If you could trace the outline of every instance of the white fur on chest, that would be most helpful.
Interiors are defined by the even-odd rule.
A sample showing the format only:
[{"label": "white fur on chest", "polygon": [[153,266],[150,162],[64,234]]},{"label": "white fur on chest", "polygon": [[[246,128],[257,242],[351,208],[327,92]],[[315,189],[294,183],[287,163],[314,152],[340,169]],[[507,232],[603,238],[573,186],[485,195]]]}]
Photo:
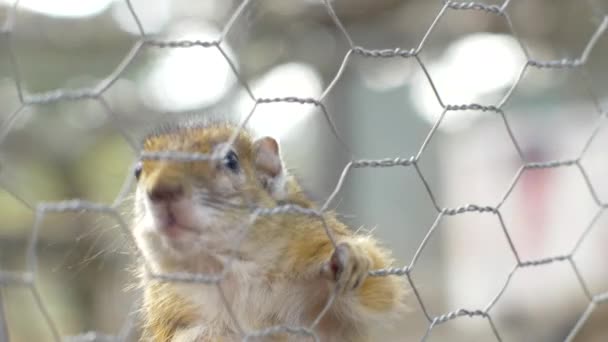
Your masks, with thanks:
[{"label": "white fur on chest", "polygon": [[210,330],[222,333],[238,331],[235,319],[243,330],[253,330],[262,323],[261,320],[272,311],[270,303],[273,297],[262,269],[252,262],[235,261],[230,264],[230,269],[219,284],[180,284],[176,285],[177,290],[189,303],[194,304],[202,318],[201,325],[207,326]]},{"label": "white fur on chest", "polygon": [[176,289],[189,303],[194,304],[202,318],[198,324],[205,330],[214,335],[235,336],[239,327],[246,333],[258,331],[276,325],[282,325],[296,327],[306,326],[310,323],[310,319],[303,316],[315,295],[310,290],[309,286],[282,279],[269,280],[263,270],[253,262],[234,261],[220,284],[224,297],[220,293],[217,285],[195,284],[178,284]]}]

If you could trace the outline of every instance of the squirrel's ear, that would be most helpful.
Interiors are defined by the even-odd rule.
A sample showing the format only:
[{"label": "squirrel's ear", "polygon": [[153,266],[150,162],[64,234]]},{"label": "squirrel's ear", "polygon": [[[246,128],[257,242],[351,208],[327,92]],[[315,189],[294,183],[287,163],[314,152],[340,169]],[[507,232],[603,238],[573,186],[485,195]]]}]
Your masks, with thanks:
[{"label": "squirrel's ear", "polygon": [[279,146],[276,140],[270,137],[263,137],[254,142],[254,161],[258,179],[264,187],[275,199],[280,200],[284,199],[286,195],[286,181],[287,177],[280,154]]}]

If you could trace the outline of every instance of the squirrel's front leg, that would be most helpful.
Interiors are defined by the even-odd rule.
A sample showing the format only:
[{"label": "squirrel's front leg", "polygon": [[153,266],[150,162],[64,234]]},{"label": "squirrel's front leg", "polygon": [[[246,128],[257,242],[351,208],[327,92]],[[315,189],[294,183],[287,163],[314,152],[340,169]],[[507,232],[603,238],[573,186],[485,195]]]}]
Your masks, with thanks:
[{"label": "squirrel's front leg", "polygon": [[359,245],[349,242],[342,242],[337,245],[329,260],[324,263],[321,269],[321,276],[335,282],[337,287],[338,292],[343,294],[356,290],[364,283],[371,266],[371,259],[365,250]]},{"label": "squirrel's front leg", "polygon": [[329,310],[322,319],[323,323],[319,325],[318,332],[329,340],[369,341],[368,335],[374,326],[394,323],[403,311],[404,284],[398,276],[368,277],[369,270],[390,267],[392,261],[387,251],[378,246],[373,238],[365,236],[349,236],[339,240],[335,248],[321,252],[325,256],[320,264],[320,277],[329,282],[330,289],[336,289],[335,298]]}]

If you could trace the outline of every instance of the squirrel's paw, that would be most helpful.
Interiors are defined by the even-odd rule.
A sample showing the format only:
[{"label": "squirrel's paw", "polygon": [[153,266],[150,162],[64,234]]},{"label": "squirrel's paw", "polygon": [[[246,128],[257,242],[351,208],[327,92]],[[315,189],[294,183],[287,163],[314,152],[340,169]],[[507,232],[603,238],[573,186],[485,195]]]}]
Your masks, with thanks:
[{"label": "squirrel's paw", "polygon": [[330,259],[322,266],[321,273],[323,277],[336,282],[340,292],[355,290],[361,286],[367,275],[371,265],[371,261],[363,249],[358,246],[345,242],[337,245]]}]

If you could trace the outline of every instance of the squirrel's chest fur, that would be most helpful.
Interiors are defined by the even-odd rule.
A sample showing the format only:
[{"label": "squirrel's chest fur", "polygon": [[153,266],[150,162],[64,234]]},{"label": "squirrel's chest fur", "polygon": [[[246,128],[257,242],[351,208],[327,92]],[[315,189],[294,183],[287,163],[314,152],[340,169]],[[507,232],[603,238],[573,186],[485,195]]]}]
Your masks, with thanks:
[{"label": "squirrel's chest fur", "polygon": [[[191,329],[202,336],[225,336],[224,341],[240,341],[239,330],[253,332],[280,325],[295,327],[309,326],[323,307],[325,294],[317,292],[324,286],[312,286],[316,291],[311,291],[310,282],[298,281],[260,267],[258,262],[235,261],[230,264],[230,271],[226,273],[220,284],[164,283],[149,282],[145,290],[145,303],[147,319],[147,333],[152,341],[167,341],[174,337],[176,332]],[[297,340],[296,336],[287,337],[276,335],[277,341],[287,340],[292,341]]]},{"label": "squirrel's chest fur", "polygon": [[242,329],[257,325],[260,320],[267,319],[268,312],[272,311],[273,295],[272,286],[263,269],[250,262],[235,261],[230,264],[230,269],[219,284],[175,284],[175,290],[195,307],[202,323],[207,324],[211,327],[224,327],[229,330],[237,331],[237,327],[234,321],[235,317]]}]

